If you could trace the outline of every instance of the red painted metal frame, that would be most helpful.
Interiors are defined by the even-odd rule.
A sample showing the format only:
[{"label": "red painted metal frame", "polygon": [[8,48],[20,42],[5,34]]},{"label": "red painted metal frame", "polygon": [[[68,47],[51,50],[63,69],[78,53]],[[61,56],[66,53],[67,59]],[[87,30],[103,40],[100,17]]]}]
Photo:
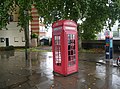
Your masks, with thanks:
[{"label": "red painted metal frame", "polygon": [[[53,59],[53,71],[55,72],[63,75],[66,76],[73,73],[78,72],[78,42],[77,29],[77,25],[74,21],[68,20],[62,20],[58,21],[52,24],[52,43]],[[76,51],[75,56],[75,60],[76,58],[75,63],[73,66],[68,66],[68,34],[76,35],[75,36],[75,53]],[[58,66],[56,62],[57,59],[56,58],[55,49],[56,51],[55,47],[57,47],[55,41],[55,36],[60,36],[60,43],[59,47],[60,46],[61,62],[61,67],[60,65]],[[58,58],[59,60],[59,55]]]}]

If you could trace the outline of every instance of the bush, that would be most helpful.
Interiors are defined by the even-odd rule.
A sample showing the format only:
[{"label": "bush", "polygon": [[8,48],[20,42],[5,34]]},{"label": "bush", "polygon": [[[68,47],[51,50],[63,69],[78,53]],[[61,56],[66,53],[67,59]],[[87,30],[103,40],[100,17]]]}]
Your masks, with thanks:
[{"label": "bush", "polygon": [[11,46],[6,47],[6,50],[14,50],[14,46],[11,45]]},{"label": "bush", "polygon": [[31,35],[31,38],[38,38],[38,34],[34,33]]},{"label": "bush", "polygon": [[7,51],[14,50],[14,46],[9,46],[5,47],[0,47],[0,51]]}]

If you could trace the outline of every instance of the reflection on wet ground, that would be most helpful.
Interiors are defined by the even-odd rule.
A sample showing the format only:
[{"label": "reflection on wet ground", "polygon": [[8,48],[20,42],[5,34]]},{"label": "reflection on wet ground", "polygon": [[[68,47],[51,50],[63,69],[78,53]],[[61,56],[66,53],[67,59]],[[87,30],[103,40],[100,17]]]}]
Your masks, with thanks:
[{"label": "reflection on wet ground", "polygon": [[[53,75],[53,66],[52,52],[29,52],[28,55],[28,60],[25,60],[25,53],[23,52],[9,51],[7,52],[0,52],[0,89],[120,89],[120,68],[116,67],[114,67],[108,62],[106,62],[106,64],[99,63],[99,60],[103,60],[104,58],[104,54],[82,53],[80,53],[79,56],[79,72],[69,76],[65,77],[58,75]],[[119,54],[115,54],[115,56],[113,57],[115,57]]]}]

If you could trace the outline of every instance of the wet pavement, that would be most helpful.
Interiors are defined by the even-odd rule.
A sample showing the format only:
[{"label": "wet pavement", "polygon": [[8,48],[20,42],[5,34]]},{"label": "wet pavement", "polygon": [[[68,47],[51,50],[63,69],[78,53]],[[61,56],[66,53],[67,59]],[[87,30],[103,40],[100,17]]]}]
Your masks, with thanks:
[{"label": "wet pavement", "polygon": [[[110,63],[104,60],[104,53],[99,54],[97,53],[79,53],[79,69],[78,73],[73,74],[69,76],[65,77],[62,76],[57,74],[58,75],[53,75],[53,65],[52,52],[28,52],[28,60],[25,59],[25,55],[24,51],[0,51],[0,89],[120,89],[120,68],[116,66],[112,65],[115,64],[115,60],[112,60],[111,59]],[[114,57],[114,59],[119,55],[120,54],[115,54]]]}]

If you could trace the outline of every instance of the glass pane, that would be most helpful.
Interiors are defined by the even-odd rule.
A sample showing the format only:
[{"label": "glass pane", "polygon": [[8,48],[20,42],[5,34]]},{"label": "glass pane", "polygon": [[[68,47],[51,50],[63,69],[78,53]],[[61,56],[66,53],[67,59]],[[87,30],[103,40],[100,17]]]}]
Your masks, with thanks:
[{"label": "glass pane", "polygon": [[60,36],[58,35],[59,36],[55,36],[55,63],[57,66],[61,66],[61,49],[60,40]]},{"label": "glass pane", "polygon": [[75,65],[76,61],[76,57],[75,54],[76,56],[75,49],[75,35],[73,34],[68,34],[68,66],[72,66]]}]

